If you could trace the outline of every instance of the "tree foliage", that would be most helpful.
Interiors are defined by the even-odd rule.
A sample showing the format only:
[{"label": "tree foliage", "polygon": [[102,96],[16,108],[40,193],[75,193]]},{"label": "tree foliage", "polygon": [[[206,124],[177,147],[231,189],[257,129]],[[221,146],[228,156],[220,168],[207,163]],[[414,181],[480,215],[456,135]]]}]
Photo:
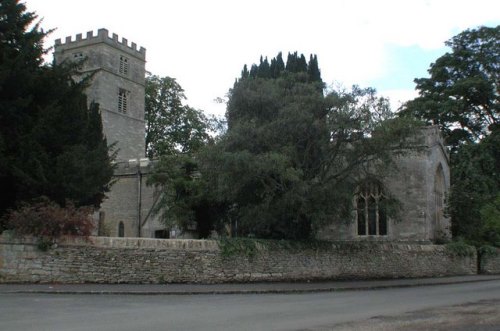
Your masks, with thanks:
[{"label": "tree foliage", "polygon": [[145,108],[146,130],[146,155],[151,158],[156,158],[162,155],[173,155],[177,153],[191,153],[197,150],[211,140],[209,132],[211,128],[211,123],[202,111],[193,108],[182,104],[185,99],[184,91],[174,78],[151,75],[146,78],[146,95]]},{"label": "tree foliage", "polygon": [[500,130],[497,126],[489,136],[477,143],[471,143],[461,146],[453,158],[451,173],[453,182],[449,199],[449,210],[452,221],[452,229],[455,236],[464,238],[477,246],[485,244],[492,244],[500,247],[500,220],[498,216],[500,212],[500,171],[500,154],[498,146],[500,146]]},{"label": "tree foliage", "polygon": [[39,196],[46,196],[64,207],[67,200],[73,200],[76,205],[99,205],[109,187],[113,169],[102,127],[98,105],[94,103],[88,108],[84,90],[88,80],[84,78],[72,79],[78,74],[74,65],[44,65],[42,56],[44,55],[43,40],[46,35],[35,23],[36,15],[26,11],[25,5],[16,0],[6,0],[1,3],[0,11],[0,185],[4,193],[0,205],[0,215],[24,201],[28,201]]},{"label": "tree foliage", "polygon": [[[315,230],[331,221],[342,222],[350,219],[354,189],[360,182],[367,180],[379,180],[383,174],[381,170],[391,159],[391,155],[403,146],[394,143],[410,131],[399,120],[393,119],[387,100],[377,97],[374,90],[355,87],[351,90],[330,91],[325,97],[316,55],[307,63],[304,55],[289,54],[285,67],[281,54],[270,60],[261,57],[259,65],[253,64],[249,72],[246,65],[230,92],[226,115],[229,130],[216,141],[195,156],[195,171],[187,171],[186,167],[177,167],[185,176],[172,200],[178,203],[163,209],[174,218],[202,222],[195,214],[193,206],[203,200],[203,208],[211,206],[212,210],[204,209],[210,218],[231,226],[238,235],[271,238],[304,239],[312,236]],[[388,204],[396,210],[395,199],[388,199]]]},{"label": "tree foliage", "polygon": [[498,203],[500,180],[498,169],[500,169],[499,141],[500,99],[500,26],[495,27],[480,27],[476,29],[466,30],[445,43],[452,50],[431,63],[429,71],[430,77],[415,79],[420,96],[403,106],[402,114],[414,116],[430,123],[439,125],[446,140],[451,149],[451,191],[448,201],[448,208],[452,221],[452,231],[454,236],[463,238],[476,245],[487,243],[500,245],[498,220],[493,220]]},{"label": "tree foliage", "polygon": [[404,113],[409,113],[430,123],[439,125],[449,145],[455,148],[461,143],[476,141],[489,133],[491,125],[498,125],[500,118],[500,26],[491,28],[487,27],[464,31],[445,43],[451,50],[431,64],[429,71],[430,77],[415,79],[420,96],[411,101],[405,106]]},{"label": "tree foliage", "polygon": [[202,111],[183,104],[185,99],[184,91],[174,78],[168,77],[160,77],[153,75],[146,78],[146,153],[148,157],[157,159],[154,173],[150,176],[148,183],[157,187],[161,194],[154,210],[166,226],[171,227],[175,226],[185,230],[196,228],[201,237],[207,237],[216,225],[217,221],[214,217],[219,205],[215,202],[209,202],[210,195],[205,184],[205,180],[199,176],[197,154],[203,147],[213,141],[212,133],[216,128],[216,119],[205,116]]}]

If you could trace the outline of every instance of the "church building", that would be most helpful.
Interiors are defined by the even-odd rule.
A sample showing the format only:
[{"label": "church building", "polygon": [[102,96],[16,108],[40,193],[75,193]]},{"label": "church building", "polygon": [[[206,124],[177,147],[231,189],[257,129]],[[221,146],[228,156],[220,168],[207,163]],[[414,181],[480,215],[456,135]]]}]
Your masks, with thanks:
[{"label": "church building", "polygon": [[[84,37],[79,33],[74,40],[70,35],[63,43],[59,38],[55,43],[54,58],[56,63],[83,60],[80,70],[93,75],[91,84],[86,91],[89,102],[99,102],[104,132],[109,144],[114,144],[118,152],[116,161],[115,182],[102,205],[98,217],[100,236],[164,238],[177,237],[179,233],[164,227],[155,217],[151,210],[158,199],[158,194],[153,187],[145,185],[147,177],[155,163],[145,157],[145,76],[146,50],[114,34],[110,36],[108,30],[100,28],[95,36],[92,30]],[[341,224],[332,224],[316,235],[318,239],[360,241],[367,240],[380,241],[430,242],[451,236],[450,221],[444,214],[445,198],[450,186],[449,156],[437,127],[433,126],[422,129],[416,139],[419,147],[397,158],[394,170],[383,185],[370,184],[355,189],[353,198],[354,210],[352,220]],[[387,194],[386,189],[402,203],[401,219],[396,221],[388,218],[379,205]]]}]

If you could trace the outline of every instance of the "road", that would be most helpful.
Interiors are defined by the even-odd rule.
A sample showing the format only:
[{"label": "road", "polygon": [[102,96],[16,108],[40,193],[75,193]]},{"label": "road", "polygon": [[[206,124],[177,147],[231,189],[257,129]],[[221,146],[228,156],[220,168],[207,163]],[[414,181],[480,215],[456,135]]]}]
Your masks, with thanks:
[{"label": "road", "polygon": [[[67,331],[96,330],[108,331],[117,330],[256,330],[413,330],[417,328],[387,328],[382,326],[395,322],[407,327],[417,320],[422,321],[423,316],[456,318],[467,313],[468,308],[471,316],[476,313],[476,308],[498,317],[500,302],[500,280],[471,283],[372,290],[292,294],[176,295],[104,295],[0,294],[0,327],[1,331],[20,330],[63,330]],[[496,326],[486,326],[474,330],[500,330],[500,322],[499,318],[491,321]],[[477,323],[473,320],[466,323]],[[454,329],[460,329],[456,324]]]}]

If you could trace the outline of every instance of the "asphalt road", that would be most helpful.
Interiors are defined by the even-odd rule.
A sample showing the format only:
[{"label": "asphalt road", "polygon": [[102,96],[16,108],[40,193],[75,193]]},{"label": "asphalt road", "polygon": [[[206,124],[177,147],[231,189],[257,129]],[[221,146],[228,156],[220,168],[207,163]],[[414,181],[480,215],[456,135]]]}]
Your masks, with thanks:
[{"label": "asphalt road", "polygon": [[[182,295],[106,295],[0,294],[0,331],[17,330],[63,330],[67,331],[86,330],[242,330],[328,330],[343,329],[350,323],[359,323],[370,329],[382,330],[387,328],[375,328],[392,319],[403,319],[406,326],[410,325],[409,331],[423,328],[411,328],[412,318],[421,319],[420,310],[431,316],[446,316],[443,311],[451,312],[448,318],[454,318],[452,313],[461,314],[458,308],[449,306],[460,305],[468,305],[479,302],[483,309],[500,304],[500,280],[492,281],[447,285],[320,293],[284,294]],[[500,324],[493,326],[489,325],[483,330],[500,330]],[[355,327],[356,331],[366,329]]]}]

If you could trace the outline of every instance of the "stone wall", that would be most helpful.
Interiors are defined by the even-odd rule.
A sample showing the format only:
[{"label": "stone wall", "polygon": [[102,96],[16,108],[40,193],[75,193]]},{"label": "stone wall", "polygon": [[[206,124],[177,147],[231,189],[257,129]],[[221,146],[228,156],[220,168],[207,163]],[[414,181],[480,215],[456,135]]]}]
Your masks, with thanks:
[{"label": "stone wall", "polygon": [[487,254],[481,258],[480,268],[480,272],[483,274],[500,274],[500,249],[496,249],[496,254]]},{"label": "stone wall", "polygon": [[208,240],[167,240],[128,238],[93,237],[87,242],[83,241],[67,240],[45,252],[39,251],[33,241],[23,241],[0,237],[0,282],[120,283],[211,283],[234,282],[275,281],[291,281],[384,278],[427,277],[474,274],[476,270],[476,258],[456,256],[448,251],[444,246],[376,243],[332,243],[316,249],[297,250],[275,247],[271,248],[260,247],[252,258],[244,254],[239,254],[223,257],[217,242]]}]

